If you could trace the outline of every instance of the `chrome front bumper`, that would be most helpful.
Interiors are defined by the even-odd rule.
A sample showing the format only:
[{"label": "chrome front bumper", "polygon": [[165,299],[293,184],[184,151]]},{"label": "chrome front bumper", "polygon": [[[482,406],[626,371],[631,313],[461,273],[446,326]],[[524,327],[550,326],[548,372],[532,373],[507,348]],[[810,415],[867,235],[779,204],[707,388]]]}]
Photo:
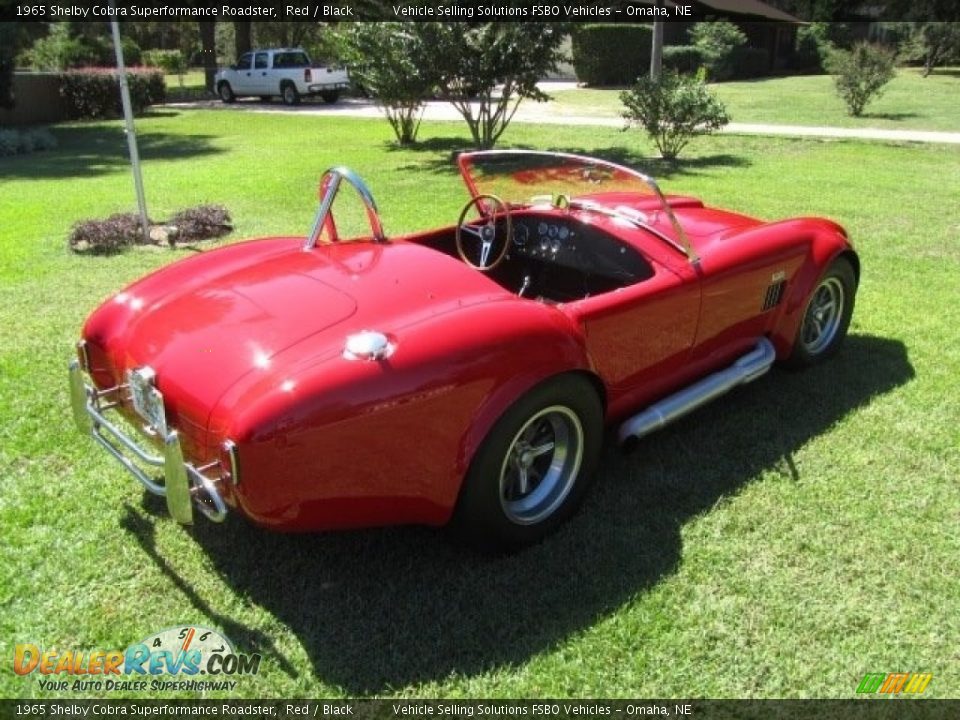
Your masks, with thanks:
[{"label": "chrome front bumper", "polygon": [[[70,398],[75,422],[81,433],[90,435],[99,443],[151,493],[165,497],[171,516],[180,524],[192,524],[194,506],[212,522],[223,522],[228,510],[217,487],[224,479],[219,459],[198,468],[184,460],[179,436],[176,430],[168,430],[163,437],[163,455],[156,455],[145,450],[106,417],[107,412],[120,406],[122,395],[127,389],[128,385],[118,385],[101,391],[86,382],[80,362],[74,359],[69,366]],[[235,457],[233,445],[228,442],[225,448],[235,469]],[[162,468],[162,476],[152,472],[143,467]],[[209,473],[216,473],[216,477],[210,477]]]}]

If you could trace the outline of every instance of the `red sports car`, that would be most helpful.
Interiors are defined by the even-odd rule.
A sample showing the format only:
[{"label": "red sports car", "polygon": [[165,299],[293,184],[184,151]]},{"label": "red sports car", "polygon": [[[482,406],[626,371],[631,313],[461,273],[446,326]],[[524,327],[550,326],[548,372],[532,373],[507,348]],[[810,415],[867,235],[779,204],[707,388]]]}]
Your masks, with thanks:
[{"label": "red sports car", "polygon": [[[634,170],[594,158],[547,152],[492,151],[462,154],[458,163],[471,196],[455,225],[398,237],[386,238],[370,191],[350,169],[334,167],[323,176],[317,219],[307,237],[275,237],[234,244],[174,263],[121,290],[89,316],[69,372],[74,419],[152,493],[166,496],[170,513],[181,523],[191,523],[194,510],[218,522],[231,510],[277,530],[315,530],[406,523],[448,525],[464,539],[489,548],[514,548],[539,540],[575,511],[597,463],[605,425],[618,424],[620,441],[633,441],[734,387],[763,375],[775,361],[799,367],[820,361],[836,351],[848,330],[861,266],[843,228],[826,219],[804,218],[770,223],[711,207],[692,197],[664,195],[652,179]],[[350,184],[366,206],[370,233],[355,239],[338,238],[333,201]]]}]

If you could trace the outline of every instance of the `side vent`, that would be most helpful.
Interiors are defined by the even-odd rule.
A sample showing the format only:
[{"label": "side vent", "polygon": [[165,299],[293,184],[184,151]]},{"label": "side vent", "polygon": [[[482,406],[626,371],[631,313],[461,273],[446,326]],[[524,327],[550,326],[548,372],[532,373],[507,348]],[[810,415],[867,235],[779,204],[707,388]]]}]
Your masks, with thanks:
[{"label": "side vent", "polygon": [[783,277],[774,279],[767,289],[764,298],[761,311],[765,312],[777,306],[783,298],[786,281]]}]

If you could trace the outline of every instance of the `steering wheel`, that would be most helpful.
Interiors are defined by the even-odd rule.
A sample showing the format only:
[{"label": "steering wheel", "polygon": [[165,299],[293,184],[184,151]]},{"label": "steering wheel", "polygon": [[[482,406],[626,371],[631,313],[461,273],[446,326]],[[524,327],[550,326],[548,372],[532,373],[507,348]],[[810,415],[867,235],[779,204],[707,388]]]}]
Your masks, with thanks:
[{"label": "steering wheel", "polygon": [[[489,272],[502,262],[509,247],[512,235],[512,222],[507,204],[495,195],[482,194],[474,197],[467,202],[460,215],[456,229],[456,248],[461,259],[468,265],[482,272]],[[479,263],[473,262],[468,256],[465,249],[463,239],[465,233],[480,241]],[[481,224],[465,222],[468,211],[475,206],[485,221]],[[490,257],[496,240],[501,231],[503,236],[502,247],[491,262]],[[502,223],[502,228],[498,231],[497,224]]]}]

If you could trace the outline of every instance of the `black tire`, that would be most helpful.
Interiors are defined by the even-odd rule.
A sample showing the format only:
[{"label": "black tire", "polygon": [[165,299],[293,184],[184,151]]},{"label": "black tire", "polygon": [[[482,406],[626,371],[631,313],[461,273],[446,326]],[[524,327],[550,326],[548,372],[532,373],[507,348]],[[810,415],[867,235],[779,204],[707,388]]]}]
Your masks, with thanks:
[{"label": "black tire", "polygon": [[268,95],[260,95],[259,99],[261,103],[268,103],[271,101],[272,97]]},{"label": "black tire", "polygon": [[294,84],[290,82],[286,82],[281,85],[280,92],[283,104],[290,106],[298,105],[300,103],[301,99],[300,95]]},{"label": "black tire", "polygon": [[603,434],[603,408],[594,388],[585,377],[565,374],[541,384],[517,401],[495,424],[479,448],[466,475],[449,529],[456,540],[485,552],[509,552],[539,542],[571,516],[583,500],[599,458]]},{"label": "black tire", "polygon": [[327,104],[333,104],[337,102],[340,97],[340,90],[330,90],[328,91],[324,91],[319,94],[323,102]]},{"label": "black tire", "polygon": [[220,98],[224,103],[235,103],[236,98],[229,83],[225,81],[221,81],[217,87],[217,91]]},{"label": "black tire", "polygon": [[854,307],[857,284],[856,274],[849,260],[840,256],[831,264],[818,281],[807,300],[803,318],[798,329],[792,352],[785,365],[796,369],[811,366],[824,360],[836,353],[847,334]]}]

